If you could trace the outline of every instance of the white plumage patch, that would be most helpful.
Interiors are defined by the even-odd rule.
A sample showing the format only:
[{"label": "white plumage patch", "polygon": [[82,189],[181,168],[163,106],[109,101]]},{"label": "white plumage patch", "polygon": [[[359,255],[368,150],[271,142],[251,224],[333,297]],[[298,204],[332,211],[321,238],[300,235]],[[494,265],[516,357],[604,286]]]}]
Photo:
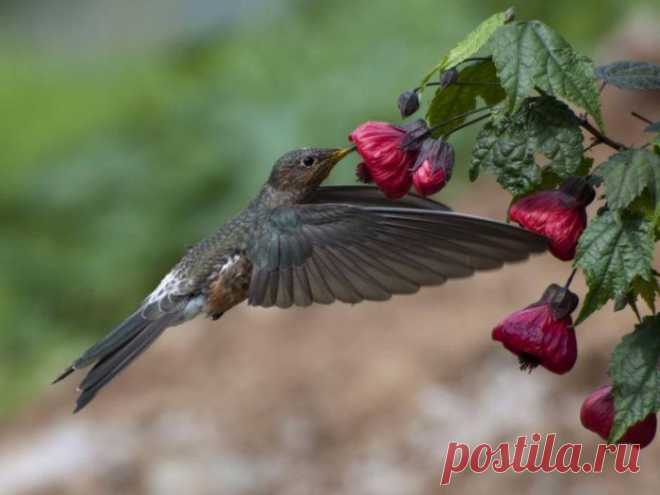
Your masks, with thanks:
[{"label": "white plumage patch", "polygon": [[[161,311],[168,311],[167,306],[176,301],[176,298],[182,295],[182,286],[184,282],[176,271],[171,271],[161,281],[153,292],[147,296],[144,305],[145,308],[154,305]],[[176,324],[181,323],[197,316],[204,308],[206,296],[200,295],[189,300],[183,308],[180,321]],[[209,278],[209,284],[213,280],[220,278],[228,272],[239,262],[241,254],[235,254],[223,257],[222,262],[217,264],[214,272]]]},{"label": "white plumage patch", "polygon": [[230,269],[237,263],[240,258],[240,254],[235,254],[229,257],[228,257],[226,262],[221,266],[219,271],[219,275],[221,275],[225,272]]},{"label": "white plumage patch", "polygon": [[176,291],[176,289],[180,283],[179,279],[176,273],[170,272],[163,278],[157,287],[147,298],[147,304],[151,304],[159,301],[169,294]]}]

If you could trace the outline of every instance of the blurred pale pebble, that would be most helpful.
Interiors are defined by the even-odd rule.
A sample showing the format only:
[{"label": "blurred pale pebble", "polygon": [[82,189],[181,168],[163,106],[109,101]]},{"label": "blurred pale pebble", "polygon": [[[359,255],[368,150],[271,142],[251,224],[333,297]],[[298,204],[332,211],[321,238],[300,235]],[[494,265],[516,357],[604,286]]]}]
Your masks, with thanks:
[{"label": "blurred pale pebble", "polygon": [[388,453],[379,453],[373,452],[364,461],[354,462],[349,468],[345,483],[347,491],[355,495],[396,495],[408,493],[421,493],[425,479],[419,476],[407,466],[396,459],[390,459]]},{"label": "blurred pale pebble", "polygon": [[4,493],[19,494],[61,484],[70,486],[72,481],[81,477],[82,472],[87,478],[112,471],[117,466],[121,467],[135,450],[135,442],[127,429],[101,428],[92,423],[67,421],[44,429],[23,440],[24,444],[1,450],[0,455],[0,485]]},{"label": "blurred pale pebble", "polygon": [[472,444],[488,441],[492,442],[509,435],[513,432],[520,433],[528,431],[543,423],[548,411],[546,406],[551,388],[550,384],[540,373],[533,377],[519,371],[515,364],[498,357],[487,360],[481,369],[470,375],[470,383],[459,383],[455,385],[431,385],[421,390],[418,396],[418,406],[420,413],[413,426],[410,436],[410,442],[414,448],[432,452],[434,460],[444,458],[448,443],[454,441]]},{"label": "blurred pale pebble", "polygon": [[314,446],[314,437],[313,430],[314,426],[310,419],[300,416],[292,416],[285,417],[280,426],[280,435],[282,446],[287,452],[292,454],[310,452]]},{"label": "blurred pale pebble", "polygon": [[171,450],[188,448],[186,447],[197,448],[198,444],[203,444],[208,442],[216,436],[216,430],[207,422],[201,421],[192,414],[185,412],[172,411],[161,414],[155,423],[151,426],[152,430],[151,435],[158,443],[159,449]]},{"label": "blurred pale pebble", "polygon": [[157,459],[148,466],[145,475],[145,493],[151,495],[179,495],[187,493],[198,495],[216,495],[220,492],[224,495],[238,495],[261,490],[270,483],[277,479],[282,469],[274,462],[257,460],[231,455],[214,456],[201,454],[197,459],[187,456],[183,458]]}]

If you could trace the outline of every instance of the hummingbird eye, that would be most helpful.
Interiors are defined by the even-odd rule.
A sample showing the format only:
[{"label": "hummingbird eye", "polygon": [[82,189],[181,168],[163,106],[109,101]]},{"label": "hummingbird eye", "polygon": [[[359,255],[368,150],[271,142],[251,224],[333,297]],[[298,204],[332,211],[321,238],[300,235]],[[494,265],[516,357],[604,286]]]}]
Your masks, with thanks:
[{"label": "hummingbird eye", "polygon": [[315,162],[315,158],[311,156],[306,156],[302,161],[303,165],[307,167],[312,166]]}]

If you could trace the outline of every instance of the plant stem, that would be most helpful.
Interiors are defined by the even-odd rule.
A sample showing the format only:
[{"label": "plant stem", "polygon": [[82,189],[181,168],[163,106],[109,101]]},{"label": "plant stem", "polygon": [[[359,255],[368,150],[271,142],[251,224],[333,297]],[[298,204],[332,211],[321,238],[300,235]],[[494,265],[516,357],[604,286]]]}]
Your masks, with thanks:
[{"label": "plant stem", "polygon": [[[461,65],[466,63],[491,60],[493,58],[489,56],[487,57],[470,57],[465,59],[453,66],[448,68],[441,72],[441,74],[448,70],[455,69]],[[434,86],[438,86],[442,84],[439,82],[426,82],[423,87]],[[422,85],[417,87],[412,90],[416,93],[422,89]],[[492,84],[500,84],[496,82]]]},{"label": "plant stem", "polygon": [[[445,126],[453,122],[483,111],[491,110],[494,106],[486,106],[481,108],[476,109],[466,112],[457,115],[430,128],[425,132],[416,138],[414,141],[420,140],[425,138],[432,134],[436,130]],[[489,116],[490,112],[486,115],[480,117],[480,119]],[[459,127],[453,130],[457,130],[469,124],[464,125]]]},{"label": "plant stem", "polygon": [[634,111],[633,112],[632,110],[631,115],[646,123],[647,124],[653,124],[653,122],[649,119]]},{"label": "plant stem", "polygon": [[[583,128],[596,138],[596,142],[605,144],[618,151],[628,149],[626,146],[608,137],[592,125],[588,120],[586,114],[582,115],[575,115],[581,127]],[[550,96],[538,86],[534,88],[541,96]]]},{"label": "plant stem", "polygon": [[[492,82],[488,81],[482,82],[472,82],[466,81],[464,82],[460,81],[449,84],[449,86],[496,86],[500,84],[497,82]],[[435,82],[429,82],[425,84],[426,87],[433,86],[442,86],[442,82],[437,81]],[[422,87],[418,87],[413,90],[418,91]]]},{"label": "plant stem", "polygon": [[431,133],[436,130],[448,124],[461,119],[483,111],[487,111],[491,110],[494,106],[486,106],[459,114],[447,120],[436,125],[429,129]]},{"label": "plant stem", "polygon": [[595,147],[603,143],[596,139],[594,139],[592,143],[582,150],[585,152],[585,153]]},{"label": "plant stem", "polygon": [[489,111],[489,113],[478,117],[469,121],[468,121],[461,125],[453,129],[444,135],[445,138],[449,137],[451,134],[471,125],[478,122],[490,117],[491,113]]},{"label": "plant stem", "polygon": [[578,116],[578,121],[581,127],[583,128],[596,138],[596,141],[599,145],[600,143],[605,144],[618,151],[627,149],[628,148],[624,145],[611,139],[596,128],[590,123],[586,117]]},{"label": "plant stem", "polygon": [[564,286],[565,289],[568,289],[570,286],[577,272],[577,269],[575,268],[574,267]]}]

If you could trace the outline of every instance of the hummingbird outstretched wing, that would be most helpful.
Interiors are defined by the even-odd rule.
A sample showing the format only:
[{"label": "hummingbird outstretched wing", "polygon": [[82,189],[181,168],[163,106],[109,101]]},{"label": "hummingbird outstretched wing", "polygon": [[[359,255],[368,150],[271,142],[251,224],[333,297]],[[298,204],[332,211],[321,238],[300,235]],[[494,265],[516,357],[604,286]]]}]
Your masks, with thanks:
[{"label": "hummingbird outstretched wing", "polygon": [[399,206],[362,206],[355,204],[321,203],[275,208],[256,232],[247,254],[253,265],[248,297],[249,304],[267,307],[274,306],[285,308],[292,305],[305,306],[314,302],[327,304],[336,300],[351,303],[367,300],[386,300],[394,294],[408,294],[416,292],[421,286],[439,285],[449,279],[471,276],[475,271],[499,268],[503,263],[525,260],[530,254],[545,251],[548,241],[543,237],[508,224],[440,209]]},{"label": "hummingbird outstretched wing", "polygon": [[362,206],[370,206],[401,207],[440,210],[451,211],[451,208],[444,204],[436,201],[413,193],[409,193],[398,199],[387,199],[377,187],[365,185],[339,185],[337,186],[322,186],[315,190],[305,203],[318,204],[331,203],[348,204]]}]

